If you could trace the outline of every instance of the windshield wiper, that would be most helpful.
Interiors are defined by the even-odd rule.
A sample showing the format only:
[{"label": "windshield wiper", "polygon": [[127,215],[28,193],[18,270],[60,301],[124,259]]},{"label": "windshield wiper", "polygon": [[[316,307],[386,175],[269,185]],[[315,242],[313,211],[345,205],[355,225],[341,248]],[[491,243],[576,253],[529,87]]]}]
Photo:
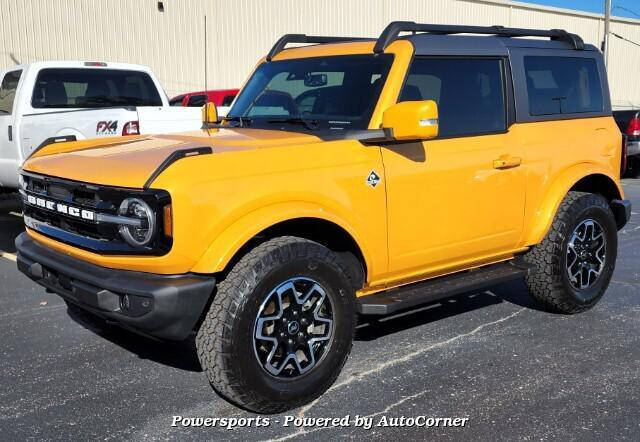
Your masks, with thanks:
[{"label": "windshield wiper", "polygon": [[287,118],[273,119],[267,120],[267,123],[301,124],[305,126],[310,130],[316,130],[318,127],[318,120],[312,119],[305,119],[301,117],[289,117]]},{"label": "windshield wiper", "polygon": [[241,116],[232,116],[230,117],[223,117],[223,121],[227,122],[237,122],[240,124],[236,127],[250,126],[252,119],[253,118]]}]

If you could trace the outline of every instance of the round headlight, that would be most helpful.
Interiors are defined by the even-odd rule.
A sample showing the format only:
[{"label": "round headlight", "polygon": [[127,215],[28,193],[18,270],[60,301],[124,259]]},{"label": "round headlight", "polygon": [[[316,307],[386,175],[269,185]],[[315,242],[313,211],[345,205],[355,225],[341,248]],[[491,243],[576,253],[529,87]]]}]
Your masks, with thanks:
[{"label": "round headlight", "polygon": [[127,198],[121,204],[119,208],[119,215],[129,218],[138,219],[141,221],[140,226],[125,225],[125,223],[118,228],[121,235],[127,243],[134,247],[142,247],[148,244],[151,240],[153,236],[155,227],[155,217],[153,212],[146,202],[137,198]]}]

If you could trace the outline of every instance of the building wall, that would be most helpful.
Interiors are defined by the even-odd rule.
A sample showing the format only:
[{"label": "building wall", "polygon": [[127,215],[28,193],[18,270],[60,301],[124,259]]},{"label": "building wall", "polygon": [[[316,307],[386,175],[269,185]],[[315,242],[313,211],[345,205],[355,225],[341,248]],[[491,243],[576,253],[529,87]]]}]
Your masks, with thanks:
[{"label": "building wall", "polygon": [[[206,83],[209,88],[241,87],[259,58],[266,53],[278,37],[285,33],[303,33],[315,35],[377,36],[390,21],[401,20],[435,23],[490,25],[536,28],[562,28],[581,35],[585,41],[599,46],[604,31],[603,16],[503,0],[327,0],[319,1],[297,0],[164,0],[164,13],[157,10],[157,0],[0,0],[0,69],[36,60],[71,59],[126,62],[150,65],[170,95],[205,88],[205,14],[207,18]],[[632,77],[640,70],[640,48],[617,38],[611,38],[609,74],[613,104],[619,106],[640,106],[640,82]],[[617,19],[612,20],[611,30],[631,40],[640,42],[640,20]]]}]

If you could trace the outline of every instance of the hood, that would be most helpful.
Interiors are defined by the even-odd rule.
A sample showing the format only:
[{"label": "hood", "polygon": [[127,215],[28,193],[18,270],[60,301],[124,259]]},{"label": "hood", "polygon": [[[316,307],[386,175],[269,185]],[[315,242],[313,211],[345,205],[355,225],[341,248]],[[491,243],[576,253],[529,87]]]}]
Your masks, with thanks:
[{"label": "hood", "polygon": [[234,128],[232,129],[213,129],[170,135],[123,137],[72,142],[48,145],[37,152],[24,162],[23,169],[30,172],[94,184],[124,187],[141,188],[171,154],[180,150],[210,147],[213,154],[238,150],[258,149],[295,144],[319,143],[321,139],[312,135],[282,131]]}]

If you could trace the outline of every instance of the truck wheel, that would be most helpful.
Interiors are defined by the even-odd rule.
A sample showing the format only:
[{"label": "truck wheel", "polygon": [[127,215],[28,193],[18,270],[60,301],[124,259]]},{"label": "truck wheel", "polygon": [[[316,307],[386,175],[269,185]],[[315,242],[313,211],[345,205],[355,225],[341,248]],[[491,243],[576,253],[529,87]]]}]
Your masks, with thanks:
[{"label": "truck wheel", "polygon": [[614,270],[617,253],[617,229],[613,214],[606,200],[600,195],[572,191],[567,194],[557,212],[551,228],[542,242],[531,249],[525,256],[525,260],[536,267],[527,277],[526,281],[531,295],[548,310],[559,313],[572,314],[588,310],[598,302],[607,288]]},{"label": "truck wheel", "polygon": [[213,388],[226,399],[251,411],[263,413],[278,413],[311,402],[329,388],[338,376],[350,352],[356,323],[355,296],[344,261],[335,253],[318,243],[300,238],[288,236],[269,240],[250,251],[235,264],[224,280],[220,282],[209,310],[196,336],[196,347],[200,362]]}]

